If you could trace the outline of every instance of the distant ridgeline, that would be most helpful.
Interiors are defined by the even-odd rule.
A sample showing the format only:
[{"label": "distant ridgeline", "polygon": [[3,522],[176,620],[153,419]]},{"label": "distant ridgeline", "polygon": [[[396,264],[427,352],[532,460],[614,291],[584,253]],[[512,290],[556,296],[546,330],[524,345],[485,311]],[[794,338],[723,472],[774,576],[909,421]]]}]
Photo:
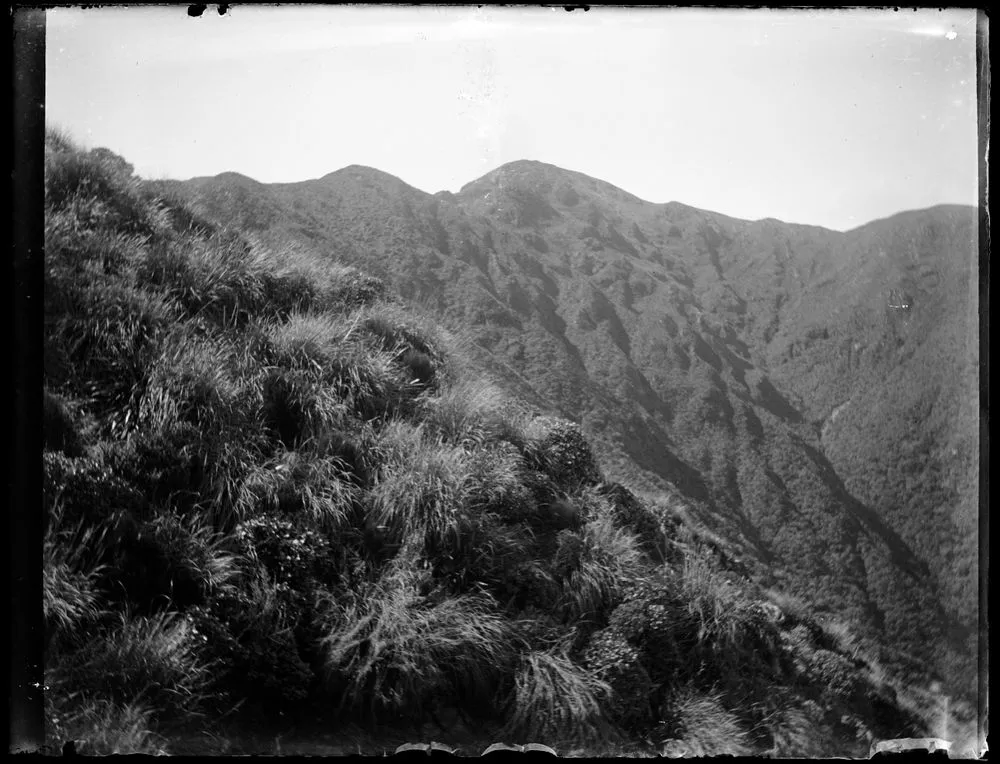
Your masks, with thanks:
[{"label": "distant ridgeline", "polygon": [[[331,729],[362,722],[415,726],[460,710],[481,734],[478,751],[497,741],[595,753],[680,750],[700,755],[863,756],[875,741],[931,734],[936,697],[921,691],[926,669],[916,656],[914,683],[897,673],[902,662],[869,637],[899,634],[923,610],[918,638],[945,645],[939,620],[954,593],[924,552],[931,544],[960,574],[963,550],[901,522],[903,505],[874,506],[844,450],[858,419],[874,410],[848,384],[835,359],[849,315],[827,320],[829,339],[807,341],[790,361],[787,317],[834,303],[788,296],[791,282],[822,277],[798,243],[831,232],[738,222],[676,205],[649,205],[598,181],[533,163],[518,164],[473,183],[454,198],[432,197],[362,167],[306,183],[264,186],[234,174],[180,184],[139,180],[125,161],[105,150],[84,151],[52,132],[46,137],[44,559],[46,723],[51,746],[75,739],[81,752],[234,752],[225,726],[235,717],[279,737],[313,713]],[[913,394],[934,409],[905,447],[942,469],[961,466],[939,451],[951,419],[919,388]],[[825,375],[851,401],[820,446],[816,412],[799,401]],[[866,382],[889,364],[874,335],[863,339]],[[841,620],[819,616],[794,590],[840,609]],[[806,354],[817,367],[802,389],[789,386]],[[965,211],[944,210],[939,235],[949,235]],[[736,242],[757,228],[750,257],[736,258]],[[918,476],[904,460],[903,502]],[[947,507],[918,507],[928,522]],[[434,738],[456,746],[447,727]]]}]

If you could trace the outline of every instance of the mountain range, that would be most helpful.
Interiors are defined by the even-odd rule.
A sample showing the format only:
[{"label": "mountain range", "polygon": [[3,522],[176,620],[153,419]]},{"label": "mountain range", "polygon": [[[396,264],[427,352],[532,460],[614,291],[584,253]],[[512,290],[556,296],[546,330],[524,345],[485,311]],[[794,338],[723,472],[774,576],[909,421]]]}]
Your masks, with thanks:
[{"label": "mountain range", "polygon": [[887,660],[942,681],[950,694],[971,700],[976,693],[978,616],[979,388],[977,210],[949,204],[900,214],[844,232],[771,220],[746,221],[676,203],[653,204],[591,177],[532,160],[503,166],[453,192],[426,193],[376,169],[354,165],[303,183],[263,184],[236,173],[155,184],[215,225],[229,227],[270,248],[305,251],[366,270],[404,297],[432,309],[461,335],[500,385],[539,408],[576,421],[595,445],[605,474],[641,493],[669,497],[737,547],[741,564],[764,584],[795,594],[885,645]]}]

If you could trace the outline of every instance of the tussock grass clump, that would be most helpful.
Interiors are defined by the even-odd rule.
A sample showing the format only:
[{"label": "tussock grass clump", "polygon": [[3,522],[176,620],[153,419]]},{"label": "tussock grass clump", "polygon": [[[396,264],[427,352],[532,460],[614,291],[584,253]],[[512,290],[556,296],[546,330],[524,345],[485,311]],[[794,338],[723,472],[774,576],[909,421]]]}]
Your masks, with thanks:
[{"label": "tussock grass clump", "polygon": [[326,611],[327,633],[322,642],[327,681],[340,693],[342,707],[370,712],[409,713],[418,712],[439,703],[491,697],[511,660],[513,639],[510,623],[494,610],[492,600],[484,594],[446,595],[435,588],[425,569],[414,565],[412,557],[404,564],[392,566],[379,580],[345,602],[329,600]]},{"label": "tussock grass clump", "polygon": [[364,346],[353,337],[360,319],[360,315],[345,316],[326,313],[302,313],[290,314],[287,319],[270,323],[267,334],[274,363],[284,368],[310,370],[315,370],[321,374],[332,369],[344,357],[356,352]]},{"label": "tussock grass clump", "polygon": [[133,167],[123,159],[106,149],[99,148],[84,152],[74,148],[66,141],[53,135],[48,141],[45,162],[45,204],[48,209],[57,210],[75,206],[77,216],[87,225],[106,225],[131,233],[149,234],[163,227],[164,221],[157,206],[141,193],[140,182],[133,174]]},{"label": "tussock grass clump", "polygon": [[261,385],[264,423],[285,448],[294,449],[311,440],[324,437],[327,432],[344,427],[351,413],[350,404],[342,399],[337,392],[310,373],[296,370],[272,369],[264,374]]},{"label": "tussock grass clump", "polygon": [[353,268],[290,245],[268,253],[270,268],[263,276],[265,304],[281,318],[295,312],[322,311],[345,313],[386,298],[386,288],[382,280]]},{"label": "tussock grass clump", "polygon": [[806,707],[786,703],[770,714],[765,725],[770,739],[770,745],[766,752],[769,757],[778,758],[806,757],[811,758],[822,758],[829,755],[827,735],[822,733],[822,721],[815,713],[811,714]]},{"label": "tussock grass clump", "polygon": [[533,495],[525,481],[524,459],[518,450],[508,443],[500,443],[475,450],[470,454],[468,500],[471,507],[482,513],[491,512],[508,522],[520,522],[532,517],[537,511]]},{"label": "tussock grass clump", "polygon": [[273,324],[268,328],[269,354],[274,365],[281,369],[299,373],[298,386],[304,388],[303,381],[310,380],[323,386],[328,397],[334,396],[345,404],[349,410],[366,419],[386,417],[405,407],[419,392],[418,387],[402,371],[398,362],[398,353],[379,349],[366,342],[357,329],[360,316],[336,316],[332,314],[293,314],[284,322]]},{"label": "tussock grass clump", "polygon": [[781,612],[781,620],[790,619],[793,624],[805,622],[813,620],[813,613],[805,601],[795,595],[773,589],[767,589],[763,592],[766,600],[778,608]]},{"label": "tussock grass clump", "polygon": [[214,433],[241,433],[243,438],[251,438],[256,412],[261,404],[255,387],[239,377],[233,358],[235,353],[229,343],[215,339],[195,339],[176,332],[164,340],[159,356],[152,362],[143,394],[138,403],[137,424],[149,432],[164,431],[176,423],[187,423]]},{"label": "tussock grass clump", "polygon": [[680,592],[687,605],[688,612],[698,620],[698,642],[711,644],[713,648],[721,653],[746,647],[749,633],[758,629],[759,611],[745,589],[737,584],[712,564],[703,552],[696,552],[685,557],[681,571]]},{"label": "tussock grass clump", "polygon": [[115,594],[123,593],[132,605],[148,610],[165,608],[181,609],[202,603],[208,598],[232,586],[239,573],[239,559],[231,552],[229,540],[210,526],[206,518],[196,512],[184,515],[170,509],[158,508],[148,520],[123,524],[124,533],[120,536],[113,568],[109,573]]},{"label": "tussock grass clump", "polygon": [[43,540],[43,575],[42,579],[43,615],[48,639],[71,633],[75,628],[100,616],[102,612],[100,584],[104,568],[100,560],[107,556],[106,528],[90,525],[81,520],[72,525],[65,522],[63,506],[57,501],[50,511]]},{"label": "tussock grass clump", "polygon": [[594,491],[611,506],[615,522],[634,533],[642,548],[656,563],[663,563],[669,556],[671,549],[669,530],[673,530],[673,524],[659,515],[654,509],[624,486],[619,483],[601,483]]},{"label": "tussock grass clump", "polygon": [[57,306],[50,303],[45,329],[45,340],[48,347],[46,375],[52,385],[58,388],[72,387],[88,399],[96,415],[111,413],[126,406],[136,388],[142,383],[161,342],[178,318],[176,308],[168,299],[141,291],[117,281],[95,282],[57,284],[52,292],[47,292],[47,301],[63,303]]},{"label": "tussock grass clump", "polygon": [[361,497],[361,493],[347,464],[341,458],[321,456],[314,453],[288,451],[252,470],[241,490],[240,503],[245,509],[244,514],[249,515],[259,511],[306,517],[318,527],[332,533],[346,525]]},{"label": "tussock grass clump", "polygon": [[56,211],[47,217],[45,235],[46,273],[51,282],[85,278],[118,277],[129,278],[134,267],[137,254],[143,252],[149,240],[148,236],[128,233],[103,227],[81,227],[80,211],[74,207]]},{"label": "tussock grass clump", "polygon": [[209,668],[199,657],[197,635],[191,622],[175,613],[165,611],[154,615],[133,617],[121,612],[75,652],[72,661],[60,661],[58,675],[49,680],[54,692],[69,695],[74,691],[106,699],[124,707],[137,703],[143,703],[156,710],[159,716],[177,718],[197,711],[204,698],[204,691],[209,681]]},{"label": "tussock grass clump", "polygon": [[419,414],[429,429],[438,434],[444,441],[476,447],[501,441],[524,447],[527,414],[522,411],[494,383],[481,379],[465,379],[447,386],[437,395],[423,398]]},{"label": "tussock grass clump", "polygon": [[140,703],[121,705],[101,698],[84,700],[74,706],[58,700],[51,701],[47,692],[45,713],[46,743],[52,754],[57,754],[65,743],[73,740],[77,754],[88,755],[162,755],[169,752],[161,737],[150,731],[154,724],[152,708]]},{"label": "tussock grass clump", "polygon": [[253,315],[262,312],[264,304],[264,278],[267,268],[246,241],[224,232],[218,232],[205,237],[187,237],[182,240],[160,239],[155,246],[147,248],[137,267],[137,282],[145,287],[164,291],[172,296],[190,317],[198,316],[224,326],[244,326]]},{"label": "tussock grass clump", "polygon": [[409,349],[424,354],[434,365],[439,366],[445,362],[455,341],[436,319],[425,312],[410,306],[404,308],[402,305],[385,302],[367,306],[362,312],[362,320],[361,325],[364,332],[376,339],[378,344],[386,351],[397,351],[403,349]]},{"label": "tussock grass clump", "polygon": [[672,735],[662,743],[663,747],[685,756],[703,757],[708,756],[743,756],[752,753],[749,736],[737,717],[725,707],[721,694],[706,693],[688,685],[681,689],[670,698],[663,713],[671,719],[666,725]]},{"label": "tussock grass clump", "polygon": [[430,549],[448,549],[461,547],[466,543],[465,534],[470,522],[468,503],[470,464],[469,452],[460,447],[450,446],[426,437],[423,428],[394,423],[382,430],[379,447],[385,455],[384,468],[369,493],[368,524],[383,533],[390,543],[410,539],[418,539]]},{"label": "tussock grass clump", "polygon": [[544,651],[532,651],[522,656],[507,703],[508,720],[503,734],[524,742],[563,743],[596,743],[613,736],[614,728],[608,718],[605,705],[612,693],[611,686],[572,661],[562,648],[554,648]]},{"label": "tussock grass clump", "polygon": [[600,517],[585,524],[581,532],[564,530],[560,534],[554,562],[557,576],[561,579],[561,594],[555,606],[557,612],[568,622],[602,620],[617,605],[624,593],[643,571],[644,556],[633,535],[617,527],[606,517]]}]

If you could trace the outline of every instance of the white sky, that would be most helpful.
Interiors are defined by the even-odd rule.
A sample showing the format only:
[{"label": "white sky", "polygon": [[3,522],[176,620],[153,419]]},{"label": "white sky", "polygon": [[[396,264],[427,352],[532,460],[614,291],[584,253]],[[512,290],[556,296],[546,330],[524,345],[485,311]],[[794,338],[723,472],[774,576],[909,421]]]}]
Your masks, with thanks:
[{"label": "white sky", "polygon": [[507,161],[532,158],[606,180],[651,202],[676,201],[746,219],[769,217],[844,230],[896,212],[942,203],[977,203],[977,111],[974,10],[822,11],[630,9],[593,7],[589,12],[541,8],[286,6],[233,6],[221,17],[213,5],[198,19],[177,6],[48,10],[46,119],[87,147],[105,146],[127,158],[143,177],[181,178],[235,171],[265,182],[305,180],[354,163],[378,168],[428,192],[455,190]]}]

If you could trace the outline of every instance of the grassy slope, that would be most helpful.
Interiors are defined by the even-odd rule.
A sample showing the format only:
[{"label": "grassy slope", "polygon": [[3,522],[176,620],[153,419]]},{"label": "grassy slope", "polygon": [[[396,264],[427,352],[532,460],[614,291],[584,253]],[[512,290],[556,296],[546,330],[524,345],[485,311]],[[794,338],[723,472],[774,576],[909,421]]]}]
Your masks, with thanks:
[{"label": "grassy slope", "polygon": [[[354,167],[302,184],[241,186],[254,206],[271,209],[267,224],[254,223],[251,233],[280,247],[291,241],[371,270],[398,290],[469,328],[476,356],[521,397],[581,422],[609,475],[643,489],[682,496],[704,522],[741,543],[746,562],[760,561],[759,573],[916,656],[923,674],[938,674],[957,695],[974,695],[975,553],[975,442],[963,433],[975,432],[974,359],[961,352],[968,340],[969,210],[949,207],[894,217],[847,234],[771,221],[749,223],[675,204],[652,205],[598,180],[535,162],[517,162],[467,185],[459,194],[428,195],[374,169]],[[224,176],[187,187],[206,214],[229,220],[244,213],[228,204],[233,185]],[[905,315],[887,306],[896,291],[916,301]],[[957,417],[956,400],[970,401]]]},{"label": "grassy slope", "polygon": [[762,590],[739,573],[721,544],[692,524],[678,502],[647,502],[603,477],[590,447],[575,424],[528,410],[484,377],[459,341],[420,311],[392,299],[380,281],[341,264],[259,247],[206,221],[133,175],[125,160],[103,150],[84,152],[51,133],[46,153],[45,512],[46,719],[52,745],[71,737],[93,752],[168,750],[191,737],[191,718],[210,734],[233,718],[280,734],[305,711],[339,727],[397,719],[419,723],[456,705],[496,738],[591,750],[647,742],[692,752],[863,755],[870,739],[920,734],[921,721],[899,704],[871,651],[844,630],[818,622],[795,600]]}]

